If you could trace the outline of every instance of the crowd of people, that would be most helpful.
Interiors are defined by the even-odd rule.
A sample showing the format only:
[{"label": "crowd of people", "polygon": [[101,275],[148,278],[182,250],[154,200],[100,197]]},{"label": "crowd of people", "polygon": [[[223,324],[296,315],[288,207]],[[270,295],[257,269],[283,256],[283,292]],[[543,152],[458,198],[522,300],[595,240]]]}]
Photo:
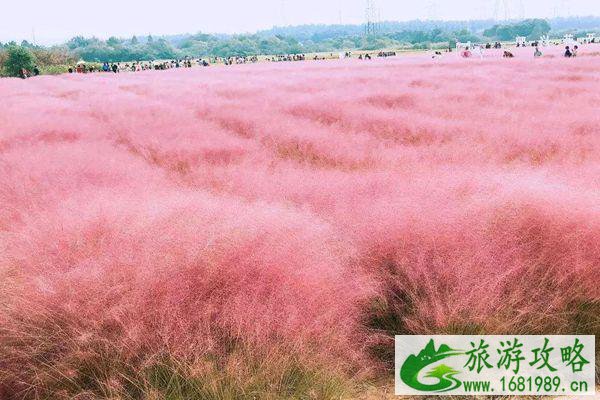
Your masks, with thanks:
[{"label": "crowd of people", "polygon": [[[113,62],[115,63],[103,62],[101,66],[96,63],[86,63],[82,61],[76,65],[68,67],[68,73],[82,73],[107,72],[117,73],[124,72],[135,72],[151,70],[166,70],[176,68],[191,68],[196,66],[207,67],[212,64],[235,65],[260,62],[258,56],[232,56],[230,57],[219,57],[191,59],[191,58],[167,60],[165,61],[145,61],[123,63]],[[305,61],[307,57],[303,54],[294,54],[292,55],[279,55],[265,58],[266,61],[274,62],[293,61]]]},{"label": "crowd of people", "polygon": [[192,68],[194,65],[207,67],[211,64],[205,59],[187,59],[178,59],[163,61],[134,62],[128,63],[115,63],[103,62],[99,68],[97,64],[87,64],[84,62],[80,62],[75,66],[70,66],[68,69],[68,73],[82,73],[107,72],[115,73],[126,72],[136,72],[150,70],[165,70],[175,68]]},{"label": "crowd of people", "polygon": [[[101,64],[80,62],[74,66],[68,67],[68,73],[88,73],[103,72],[108,73],[135,72],[151,70],[166,70],[176,68],[191,68],[195,66],[207,67],[213,64],[234,65],[259,62],[258,56],[234,56],[228,57],[199,58],[195,59],[190,58],[161,61],[143,61],[123,63],[115,63],[105,62]],[[484,49],[502,49],[503,45],[499,42],[482,44],[469,44],[459,49],[459,55],[466,59],[475,56],[483,57]],[[263,58],[268,62],[282,62],[305,61],[308,57],[304,54],[283,54]],[[516,47],[524,47],[529,46],[534,47],[534,58],[543,57],[538,41],[534,41],[529,44],[518,42]],[[40,75],[40,69],[36,66],[30,71],[23,68],[20,72],[20,77],[24,79]],[[577,57],[579,45],[565,46],[564,57],[568,58]],[[396,52],[390,51],[379,51],[375,56],[380,57],[390,57],[397,56]],[[321,55],[314,55],[311,60],[324,60],[328,58],[339,58],[332,52],[328,57]],[[356,57],[360,60],[371,60],[372,56],[368,53],[361,53]],[[340,58],[355,58],[354,54],[350,51],[338,54]],[[504,50],[502,54],[503,58],[514,58],[515,54],[509,50]],[[442,51],[436,50],[431,58],[442,58]],[[452,48],[450,47],[445,51],[452,52]]]},{"label": "crowd of people", "polygon": [[[502,43],[497,42],[493,45],[489,43],[484,45],[478,44],[474,45],[470,44],[461,49],[459,54],[464,58],[470,58],[476,55],[483,57],[483,49],[492,49],[490,48],[498,49],[502,48]],[[568,45],[565,47],[564,58],[570,58],[578,56],[579,46],[577,45],[572,46]],[[539,58],[544,55],[540,49],[540,45],[538,41],[530,42],[530,46],[534,48],[534,57]],[[503,58],[514,58],[515,54],[509,50],[505,50],[501,53]],[[440,58],[443,54],[439,51],[435,51],[432,58]],[[517,47],[527,47],[528,45],[524,43],[517,43]],[[447,50],[451,52],[453,50],[449,49]],[[593,41],[589,43],[594,43]]]},{"label": "crowd of people", "polygon": [[286,55],[278,55],[266,58],[266,61],[275,62],[281,62],[300,61],[305,61],[306,59],[306,55],[304,54],[288,54]]}]

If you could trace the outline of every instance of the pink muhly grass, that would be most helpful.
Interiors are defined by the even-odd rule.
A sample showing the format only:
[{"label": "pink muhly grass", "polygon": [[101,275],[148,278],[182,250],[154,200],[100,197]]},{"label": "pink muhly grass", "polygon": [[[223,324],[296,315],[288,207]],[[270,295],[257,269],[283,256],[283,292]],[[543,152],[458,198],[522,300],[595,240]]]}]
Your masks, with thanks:
[{"label": "pink muhly grass", "polygon": [[[551,56],[538,60],[524,50],[514,59],[465,60],[450,56],[438,61],[415,57],[359,62],[314,62],[120,74],[101,74],[0,81],[4,102],[0,115],[0,397],[13,398],[91,393],[99,397],[117,393],[162,393],[136,373],[158,363],[184,365],[189,376],[205,376],[234,388],[260,386],[277,398],[293,380],[285,372],[304,368],[308,383],[326,369],[350,378],[389,362],[389,339],[395,333],[600,333],[600,207],[599,65],[592,45],[573,61]],[[250,378],[263,369],[262,384]]]}]

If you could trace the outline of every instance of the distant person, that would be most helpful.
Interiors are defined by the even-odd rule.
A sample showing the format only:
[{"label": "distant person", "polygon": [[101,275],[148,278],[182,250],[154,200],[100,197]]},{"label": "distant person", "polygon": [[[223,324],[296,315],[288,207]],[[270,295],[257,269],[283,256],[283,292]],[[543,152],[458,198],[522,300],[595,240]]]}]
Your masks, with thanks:
[{"label": "distant person", "polygon": [[565,49],[564,57],[569,58],[571,58],[573,55],[569,46],[566,46]]},{"label": "distant person", "polygon": [[536,47],[535,49],[534,56],[536,58],[542,57],[543,54],[542,53],[539,48],[540,47]]},{"label": "distant person", "polygon": [[69,67],[68,69],[68,73],[71,74],[74,72],[73,67]]},{"label": "distant person", "polygon": [[503,53],[503,57],[506,58],[514,58],[514,54],[512,52],[508,51],[504,51]]},{"label": "distant person", "polygon": [[118,73],[118,68],[117,64],[112,64],[112,69],[113,73]]},{"label": "distant person", "polygon": [[40,71],[37,65],[35,66],[34,66],[33,70],[33,74],[34,76],[38,76],[40,75]]},{"label": "distant person", "polygon": [[576,57],[578,53],[578,45],[575,45],[572,52],[572,57]]}]

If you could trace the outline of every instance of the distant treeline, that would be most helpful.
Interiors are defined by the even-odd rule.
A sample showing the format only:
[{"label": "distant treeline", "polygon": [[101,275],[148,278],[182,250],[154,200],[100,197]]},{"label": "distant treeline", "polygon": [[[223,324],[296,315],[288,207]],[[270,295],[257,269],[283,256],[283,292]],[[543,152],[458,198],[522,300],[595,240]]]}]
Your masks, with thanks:
[{"label": "distant treeline", "polygon": [[[349,50],[365,50],[411,48],[422,49],[451,46],[454,41],[468,42],[502,41],[514,40],[516,36],[525,36],[533,40],[547,34],[559,36],[568,31],[577,35],[600,29],[600,17],[580,17],[582,18],[534,19],[498,24],[492,20],[460,21],[428,21],[384,22],[379,24],[375,35],[365,36],[362,25],[309,25],[273,28],[253,34],[231,35],[198,33],[156,37],[151,36],[124,38],[111,37],[106,40],[95,38],[75,37],[63,45],[45,48],[23,41],[20,46],[31,49],[41,64],[58,62],[71,63],[79,59],[91,62],[104,62],[142,61],[191,57],[217,57],[292,54]],[[19,44],[14,43],[0,44],[0,64],[3,56],[1,49]]]}]

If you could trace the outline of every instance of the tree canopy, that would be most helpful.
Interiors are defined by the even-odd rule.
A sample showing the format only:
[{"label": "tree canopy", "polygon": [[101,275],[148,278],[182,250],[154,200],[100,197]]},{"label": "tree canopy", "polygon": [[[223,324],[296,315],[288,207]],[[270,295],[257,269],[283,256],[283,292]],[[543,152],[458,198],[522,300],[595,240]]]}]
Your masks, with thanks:
[{"label": "tree canopy", "polygon": [[20,76],[22,69],[32,71],[35,65],[35,58],[32,52],[27,47],[21,46],[13,46],[8,47],[6,54],[6,58],[3,63],[4,74],[14,77]]},{"label": "tree canopy", "polygon": [[[233,35],[200,33],[163,36],[134,36],[130,38],[111,37],[105,40],[76,36],[63,45],[46,48],[24,41],[19,48],[30,50],[42,65],[56,63],[72,64],[77,59],[93,62],[116,62],[143,61],[192,57],[220,57],[262,55],[273,55],[324,52],[410,48],[422,49],[451,46],[456,42],[480,42],[492,40],[512,41],[518,36],[524,36],[533,41],[551,32],[555,36],[561,36],[566,31],[576,34],[600,28],[600,17],[570,18],[561,18],[548,21],[541,19],[532,19],[496,25],[492,20],[468,21],[425,21],[383,22],[378,26],[377,35],[365,36],[363,25],[310,25],[278,27],[252,34]],[[7,58],[6,49],[18,46],[14,41],[4,45],[0,44],[0,65]]]},{"label": "tree canopy", "polygon": [[488,29],[484,30],[483,34],[484,36],[498,40],[505,41],[513,40],[518,36],[526,37],[530,40],[538,40],[542,35],[546,35],[550,32],[551,28],[550,24],[545,19],[528,19],[526,20],[509,24],[499,25],[495,25]]},{"label": "tree canopy", "polygon": [[452,40],[467,41],[475,41],[481,38],[467,29],[449,31],[436,28],[429,30],[407,30],[366,36],[362,33],[353,34],[325,35],[316,34],[309,38],[302,39],[297,37],[281,34],[267,34],[261,33],[237,35],[218,35],[201,33],[185,36],[155,38],[151,36],[140,38],[135,36],[130,39],[111,37],[106,40],[78,37],[71,39],[66,45],[70,51],[86,61],[105,62],[141,61],[190,57],[225,57],[236,56],[294,54],[320,52],[330,52],[352,50],[374,50],[388,48],[414,47],[426,48],[433,43],[447,43]]}]

